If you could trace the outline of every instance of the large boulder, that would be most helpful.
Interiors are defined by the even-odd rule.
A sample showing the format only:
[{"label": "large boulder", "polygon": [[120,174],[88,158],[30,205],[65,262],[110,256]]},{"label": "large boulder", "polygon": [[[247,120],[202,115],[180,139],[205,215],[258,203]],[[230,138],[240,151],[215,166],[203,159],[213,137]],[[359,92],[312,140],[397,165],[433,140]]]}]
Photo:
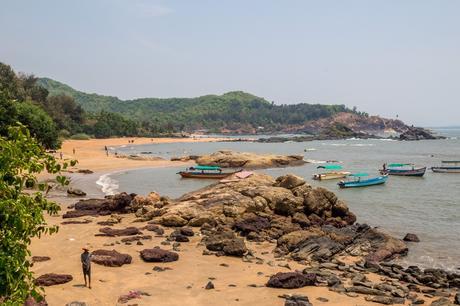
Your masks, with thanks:
[{"label": "large boulder", "polygon": [[272,275],[266,285],[267,287],[288,289],[301,288],[307,286],[314,286],[316,281],[316,275],[314,274],[305,275],[301,273],[297,272],[280,272]]},{"label": "large boulder", "polygon": [[50,286],[62,284],[69,282],[73,280],[73,276],[66,274],[61,274],[50,273],[42,275],[35,279],[35,284],[38,286]]},{"label": "large boulder", "polygon": [[129,255],[120,253],[115,250],[106,250],[100,249],[92,252],[92,259],[91,259],[94,263],[106,266],[113,267],[119,267],[125,264],[130,264],[133,258]]},{"label": "large boulder", "polygon": [[157,247],[156,247],[152,249],[145,249],[140,252],[140,255],[143,260],[147,262],[171,262],[176,261],[180,258],[178,254],[174,252],[161,249]]}]

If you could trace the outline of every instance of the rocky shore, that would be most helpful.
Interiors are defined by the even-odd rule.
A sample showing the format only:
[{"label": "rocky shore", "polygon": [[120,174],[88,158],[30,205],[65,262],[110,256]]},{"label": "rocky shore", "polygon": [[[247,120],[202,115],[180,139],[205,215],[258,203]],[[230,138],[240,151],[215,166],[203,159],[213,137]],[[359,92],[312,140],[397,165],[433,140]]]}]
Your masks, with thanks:
[{"label": "rocky shore", "polygon": [[187,156],[170,159],[173,161],[188,161],[193,160],[198,164],[202,165],[217,166],[224,168],[233,168],[256,169],[293,166],[299,166],[307,163],[303,159],[303,155],[286,155],[260,154],[245,152],[238,152],[227,150],[222,150],[208,155],[196,156]]},{"label": "rocky shore", "polygon": [[[262,174],[254,174],[244,179],[232,178],[184,195],[174,200],[151,192],[147,197],[123,193],[101,199],[86,199],[78,201],[63,216],[64,222],[96,219],[100,227],[93,235],[107,239],[119,239],[114,242],[108,242],[104,248],[93,251],[95,264],[113,267],[129,266],[139,257],[142,262],[161,264],[154,267],[153,271],[165,271],[164,263],[193,260],[182,250],[193,243],[195,250],[205,257],[234,258],[251,267],[267,266],[271,272],[264,283],[248,284],[253,288],[267,288],[266,295],[272,290],[285,289],[284,294],[278,293],[286,305],[326,305],[338,295],[344,300],[355,299],[361,304],[401,304],[452,305],[459,302],[460,275],[437,269],[421,269],[415,266],[403,267],[391,261],[408,253],[408,243],[367,225],[356,223],[356,217],[335,194],[323,188],[310,186],[302,178],[292,175],[285,175],[276,179]],[[39,281],[44,284],[60,284],[72,280],[71,275],[46,273]],[[323,294],[314,300],[310,296],[290,290],[311,287],[328,289],[330,294]],[[213,278],[204,285],[204,290],[215,290],[220,281]],[[136,292],[135,297],[148,299],[148,292]],[[160,243],[151,247],[143,245],[160,238]],[[130,252],[129,247],[138,247],[139,256]],[[228,263],[222,262],[221,268],[230,270]],[[125,245],[124,250],[117,250],[121,245]],[[277,302],[264,304],[281,305]],[[127,225],[124,219],[132,220]],[[348,301],[342,305],[351,305]]]}]

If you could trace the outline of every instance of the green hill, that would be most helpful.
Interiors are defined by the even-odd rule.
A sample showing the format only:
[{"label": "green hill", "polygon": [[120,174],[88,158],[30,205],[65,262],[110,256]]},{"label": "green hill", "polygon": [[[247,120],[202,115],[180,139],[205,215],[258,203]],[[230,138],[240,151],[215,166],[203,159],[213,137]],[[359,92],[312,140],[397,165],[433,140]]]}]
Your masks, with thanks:
[{"label": "green hill", "polygon": [[116,97],[85,93],[74,89],[69,86],[48,78],[40,78],[37,83],[48,90],[51,96],[64,94],[70,96],[88,112],[97,112],[104,111],[118,113],[137,121],[166,127],[167,129],[193,131],[199,129],[207,129],[218,131],[225,129],[234,131],[241,130],[249,131],[262,126],[267,131],[279,131],[288,126],[301,125],[308,121],[329,117],[340,112],[353,112],[343,105],[331,105],[309,104],[304,103],[285,105],[277,105],[259,97],[240,91],[229,92],[222,95],[209,95],[193,98],[169,98],[165,99],[153,98],[144,98],[132,100],[121,100]]}]

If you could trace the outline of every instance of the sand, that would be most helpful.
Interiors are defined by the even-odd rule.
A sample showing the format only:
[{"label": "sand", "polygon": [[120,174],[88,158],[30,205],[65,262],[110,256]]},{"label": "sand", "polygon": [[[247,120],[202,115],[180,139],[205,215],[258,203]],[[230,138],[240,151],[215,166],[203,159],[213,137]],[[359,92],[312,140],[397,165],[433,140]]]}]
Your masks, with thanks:
[{"label": "sand", "polygon": [[[203,256],[202,251],[206,248],[197,245],[201,238],[196,236],[189,242],[180,244],[179,261],[171,263],[145,263],[139,256],[139,250],[156,246],[171,250],[172,246],[161,246],[160,244],[165,238],[155,237],[151,240],[143,240],[144,246],[117,244],[113,246],[103,246],[103,244],[120,242],[121,237],[97,237],[93,236],[102,226],[96,225],[97,221],[106,220],[108,217],[89,217],[93,222],[88,224],[68,225],[61,225],[58,233],[51,236],[44,236],[40,239],[34,239],[31,248],[33,256],[50,256],[50,261],[34,263],[33,270],[37,277],[45,273],[56,273],[71,274],[74,278],[72,282],[46,288],[46,299],[50,305],[64,305],[72,301],[85,302],[89,305],[116,305],[119,296],[127,293],[131,290],[141,290],[152,295],[132,300],[126,304],[151,305],[266,305],[284,305],[284,300],[277,296],[283,294],[306,294],[314,305],[372,305],[362,297],[354,298],[331,292],[326,287],[307,287],[289,290],[268,288],[264,286],[269,276],[278,272],[288,272],[287,268],[277,266],[287,261],[277,261],[270,252],[274,245],[248,243],[248,247],[256,252],[256,256],[264,259],[264,264],[246,263],[239,258],[229,257]],[[81,247],[90,245],[93,250],[101,248],[130,254],[133,258],[132,264],[116,267],[106,267],[92,263],[92,290],[84,287],[80,261]],[[120,224],[115,225],[114,228],[123,228],[129,226],[143,227],[146,223],[132,223],[133,215],[126,215]],[[65,206],[76,201],[65,197],[53,198]],[[60,224],[63,218],[59,217],[47,217],[49,224]],[[204,288],[211,277],[215,286],[215,290],[205,290]],[[155,266],[168,267],[172,269],[157,273],[151,269]],[[291,268],[300,270],[304,268],[293,261],[289,261]],[[316,301],[319,296],[329,299],[327,303]],[[266,263],[272,261],[276,264],[272,267]],[[166,235],[170,233],[172,229],[167,229]],[[153,234],[145,230],[143,234]],[[237,287],[229,287],[230,283]],[[258,287],[250,287],[253,283]],[[228,267],[220,266],[227,263]]]},{"label": "sand", "polygon": [[[118,170],[131,169],[145,167],[175,166],[189,164],[180,161],[158,160],[136,160],[124,158],[118,158],[112,154],[106,155],[105,147],[115,147],[125,145],[154,144],[166,143],[211,142],[225,140],[225,138],[213,138],[197,137],[195,138],[116,138],[102,139],[80,140],[64,140],[61,150],[54,154],[59,160],[62,151],[64,160],[74,159],[78,160],[78,164],[74,169],[88,169],[96,172]],[[128,143],[128,141],[134,140],[134,143]]]}]

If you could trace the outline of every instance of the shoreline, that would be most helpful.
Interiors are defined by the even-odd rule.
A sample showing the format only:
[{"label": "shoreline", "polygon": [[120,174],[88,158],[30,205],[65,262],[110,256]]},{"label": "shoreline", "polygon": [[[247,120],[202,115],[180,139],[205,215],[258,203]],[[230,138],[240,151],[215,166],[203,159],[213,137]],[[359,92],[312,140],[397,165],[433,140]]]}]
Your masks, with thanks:
[{"label": "shoreline", "polygon": [[[62,151],[64,161],[74,159],[78,160],[78,164],[74,167],[68,169],[74,171],[78,169],[87,169],[94,172],[98,172],[133,169],[145,167],[158,167],[181,166],[190,164],[190,162],[163,160],[165,159],[146,160],[148,159],[138,160],[116,157],[111,153],[107,156],[105,151],[105,147],[116,147],[129,144],[130,145],[156,144],[171,143],[211,142],[225,141],[228,138],[207,138],[203,137],[197,138],[150,138],[128,137],[124,138],[93,139],[87,140],[65,140],[60,150],[53,154],[58,160]],[[134,141],[132,144],[127,141]]]}]

